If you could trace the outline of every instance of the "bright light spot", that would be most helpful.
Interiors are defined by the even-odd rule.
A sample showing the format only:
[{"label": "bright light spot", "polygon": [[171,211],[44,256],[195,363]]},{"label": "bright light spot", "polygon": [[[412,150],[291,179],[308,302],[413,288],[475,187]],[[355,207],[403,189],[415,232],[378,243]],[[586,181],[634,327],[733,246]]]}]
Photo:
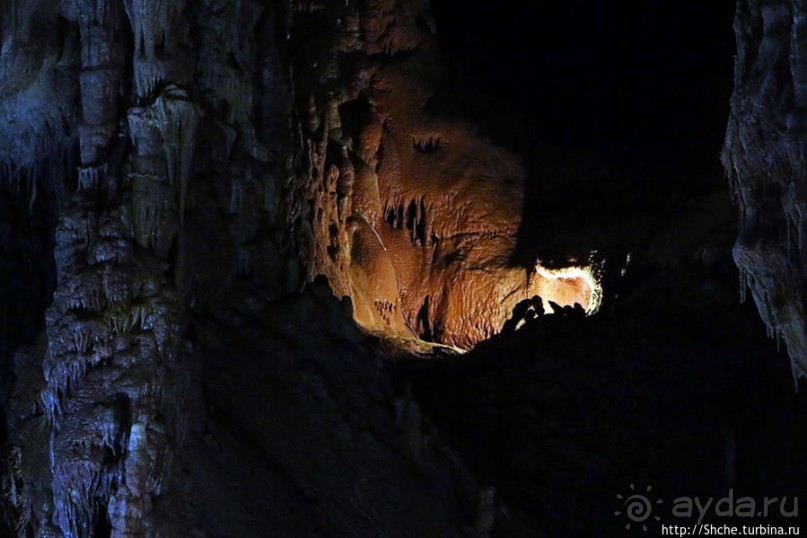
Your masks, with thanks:
[{"label": "bright light spot", "polygon": [[533,291],[543,299],[545,309],[547,313],[553,313],[549,300],[561,306],[572,306],[578,302],[589,316],[596,313],[600,307],[602,298],[602,290],[599,280],[591,266],[575,266],[558,269],[550,269],[536,264],[536,273],[538,277],[533,284]]}]

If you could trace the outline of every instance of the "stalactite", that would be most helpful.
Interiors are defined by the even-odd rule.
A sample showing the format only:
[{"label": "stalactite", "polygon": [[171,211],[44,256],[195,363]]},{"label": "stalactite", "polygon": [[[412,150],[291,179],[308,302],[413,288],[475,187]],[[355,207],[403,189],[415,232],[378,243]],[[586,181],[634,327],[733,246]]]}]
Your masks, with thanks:
[{"label": "stalactite", "polygon": [[748,276],[747,272],[741,266],[739,269],[739,299],[741,304],[745,303],[747,299],[748,280]]},{"label": "stalactite", "polygon": [[439,134],[429,134],[427,135],[413,136],[412,139],[414,149],[421,153],[431,153],[437,151],[440,147],[442,143],[442,140]]},{"label": "stalactite", "polygon": [[[802,225],[799,214],[805,199],[802,187],[807,167],[804,150],[804,106],[807,84],[803,66],[805,55],[805,5],[801,1],[788,3],[746,2],[737,17],[737,54],[735,64],[735,84],[722,161],[728,174],[732,191],[740,211],[740,235],[734,249],[734,258],[741,272],[741,294],[747,286],[752,292],[761,316],[774,337],[785,340],[797,376],[807,371],[807,331],[805,317]],[[782,91],[791,95],[792,100],[781,100]],[[793,243],[797,244],[798,256],[794,256]]]},{"label": "stalactite", "polygon": [[[75,107],[78,86],[69,75],[78,61],[73,43],[67,42],[63,51],[43,50],[17,42],[27,43],[29,39],[16,33],[25,30],[38,7],[41,12],[36,17],[58,16],[57,12],[45,14],[55,8],[39,6],[40,2],[25,0],[14,8],[20,25],[3,33],[4,44],[0,49],[0,85],[3,89],[0,99],[0,165],[3,169],[1,181],[12,184],[11,188],[18,189],[17,183],[23,180],[30,183],[25,187],[25,201],[32,207],[40,188],[45,189],[50,185],[36,183],[41,167],[55,155],[71,146],[76,137],[71,128],[74,124],[77,111]],[[14,6],[19,0],[9,3]]]},{"label": "stalactite", "polygon": [[30,214],[36,202],[39,189],[39,167],[34,164],[28,165],[19,165],[13,162],[6,162],[2,164],[3,171],[1,185],[9,191],[20,197],[20,199],[25,201],[25,206]]},{"label": "stalactite", "polygon": [[105,472],[99,465],[89,461],[73,461],[58,466],[53,470],[54,481],[55,517],[62,532],[71,536],[85,536],[90,538],[94,536],[95,521],[98,515],[99,504],[97,498],[105,496],[105,490],[110,484],[105,478]]},{"label": "stalactite", "polygon": [[140,97],[147,97],[151,95],[165,76],[165,68],[163,61],[156,52],[159,48],[172,49],[171,35],[177,16],[185,6],[184,0],[125,0],[124,4],[126,12],[131,24],[135,42],[134,67],[134,78],[136,94]]},{"label": "stalactite", "polygon": [[242,212],[243,208],[244,191],[242,185],[237,179],[233,178],[231,181],[231,189],[229,211],[232,214],[237,214]]},{"label": "stalactite", "polygon": [[169,45],[170,31],[176,16],[184,8],[185,0],[125,0],[124,5],[132,26],[135,43],[135,52],[144,56],[149,60],[154,58],[155,50],[159,44]]},{"label": "stalactite", "polygon": [[225,78],[221,90],[222,96],[229,106],[229,113],[227,119],[230,124],[247,122],[251,115],[254,105],[254,90],[251,83],[242,76],[235,72],[230,72]]},{"label": "stalactite", "polygon": [[183,99],[172,97],[161,96],[155,103],[162,120],[158,124],[163,140],[163,146],[168,164],[169,178],[173,187],[178,191],[180,222],[184,221],[184,215],[189,188],[190,175],[192,163],[194,139],[199,122],[199,109],[194,103]]},{"label": "stalactite", "polygon": [[33,209],[36,200],[38,192],[38,181],[37,174],[36,173],[29,175],[29,180],[28,189],[30,193],[28,201],[28,208],[29,214]]},{"label": "stalactite", "polygon": [[106,163],[100,166],[81,167],[78,171],[78,190],[94,190],[99,188],[106,174],[107,167]]},{"label": "stalactite", "polygon": [[239,276],[248,276],[252,274],[252,268],[254,252],[252,247],[248,246],[240,246],[236,249],[237,251],[236,256],[237,260],[236,265],[236,271]]},{"label": "stalactite", "polygon": [[0,502],[5,503],[2,512],[5,512],[5,508],[10,506],[14,513],[10,514],[2,514],[12,521],[17,536],[22,537],[27,536],[27,527],[33,516],[32,502],[24,480],[22,460],[23,456],[23,449],[19,446],[11,446],[6,459],[6,470],[0,470],[0,486],[2,486],[2,494],[0,494]]}]

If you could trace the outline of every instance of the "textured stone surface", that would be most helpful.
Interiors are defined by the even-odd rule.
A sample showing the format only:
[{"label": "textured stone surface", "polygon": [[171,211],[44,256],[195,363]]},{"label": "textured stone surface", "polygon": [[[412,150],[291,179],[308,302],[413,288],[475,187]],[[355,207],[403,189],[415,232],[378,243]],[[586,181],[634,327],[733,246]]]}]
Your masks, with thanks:
[{"label": "textured stone surface", "polygon": [[734,248],[734,258],[740,269],[742,294],[749,289],[771,336],[784,341],[793,362],[794,376],[798,378],[807,375],[807,203],[807,170],[805,166],[805,145],[807,138],[805,108],[807,78],[807,7],[800,1],[740,0],[735,21],[738,51],[735,68],[735,86],[723,160],[731,182],[732,193],[740,211],[740,233]]},{"label": "textured stone surface", "polygon": [[[236,278],[248,278],[286,288],[272,233],[256,234],[261,227],[277,230],[278,180],[284,167],[282,130],[287,109],[277,52],[271,40],[272,15],[255,1],[235,4],[86,0],[57,3],[16,1],[4,3],[0,151],[5,192],[31,214],[27,219],[53,233],[52,253],[55,289],[47,281],[23,286],[52,295],[41,345],[20,354],[16,375],[27,383],[16,388],[22,412],[10,414],[12,451],[21,462],[49,460],[48,468],[23,466],[16,473],[21,498],[37,500],[17,509],[18,525],[44,536],[135,536],[154,535],[153,504],[162,492],[185,433],[183,403],[190,382],[188,365],[178,360],[189,311],[204,308]],[[196,48],[190,28],[202,26],[207,34]],[[4,288],[3,297],[24,304],[15,291]],[[36,327],[31,315],[22,310],[21,323]],[[13,253],[14,241],[6,240],[3,247]],[[30,231],[31,240],[49,244]]]},{"label": "textured stone surface", "polygon": [[[538,294],[560,305],[582,304],[589,312],[598,309],[600,289],[595,276],[580,270],[555,273],[535,260],[521,266],[512,260],[522,216],[525,174],[518,157],[482,138],[469,123],[442,113],[433,106],[433,97],[443,76],[428,3],[403,0],[365,4],[334,1],[296,4],[289,16],[287,52],[292,58],[295,91],[295,163],[288,220],[299,223],[294,229],[297,249],[309,275],[326,274],[338,294],[353,298],[356,318],[366,328],[468,348],[498,332],[518,301]],[[588,268],[588,258],[565,263]]]}]

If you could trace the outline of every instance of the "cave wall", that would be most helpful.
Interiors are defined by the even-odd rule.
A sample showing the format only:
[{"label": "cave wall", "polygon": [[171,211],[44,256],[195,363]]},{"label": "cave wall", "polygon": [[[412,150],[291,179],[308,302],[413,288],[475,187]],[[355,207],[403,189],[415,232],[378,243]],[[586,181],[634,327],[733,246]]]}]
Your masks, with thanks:
[{"label": "cave wall", "polygon": [[723,160],[731,185],[732,193],[740,214],[740,232],[733,251],[734,258],[741,272],[741,294],[750,291],[771,336],[784,341],[791,358],[796,379],[807,375],[807,227],[807,165],[805,159],[807,137],[805,107],[807,96],[807,7],[800,1],[776,1],[738,0],[735,22],[737,53],[735,67],[735,85],[723,156]]},{"label": "cave wall", "polygon": [[349,296],[353,301],[356,319],[366,328],[410,339],[415,337],[466,348],[498,332],[518,302],[536,295],[565,307],[579,303],[591,313],[599,306],[598,281],[588,269],[589,259],[561,260],[561,264],[576,266],[560,272],[540,265],[539,259],[525,265],[514,262],[514,250],[522,216],[525,173],[519,158],[482,137],[470,123],[442,112],[433,99],[444,75],[428,1],[392,0],[365,3],[301,1],[288,4],[288,38],[284,49],[290,60],[295,93],[293,174],[286,221],[292,223],[298,255],[305,265],[308,278],[325,273],[337,294]]},{"label": "cave wall", "polygon": [[[274,40],[275,22],[271,7],[257,2],[112,1],[100,0],[52,2],[15,0],[3,3],[0,111],[0,196],[3,202],[3,272],[12,275],[1,296],[4,322],[3,355],[7,372],[13,351],[16,382],[4,406],[8,421],[8,468],[4,474],[4,501],[19,532],[48,536],[139,536],[152,532],[152,499],[160,494],[188,428],[184,403],[190,382],[190,366],[179,359],[189,314],[215,308],[216,300],[237,282],[247,282],[276,296],[297,285],[295,266],[280,255],[279,195],[285,168],[287,89]],[[30,334],[43,321],[43,333]]]}]

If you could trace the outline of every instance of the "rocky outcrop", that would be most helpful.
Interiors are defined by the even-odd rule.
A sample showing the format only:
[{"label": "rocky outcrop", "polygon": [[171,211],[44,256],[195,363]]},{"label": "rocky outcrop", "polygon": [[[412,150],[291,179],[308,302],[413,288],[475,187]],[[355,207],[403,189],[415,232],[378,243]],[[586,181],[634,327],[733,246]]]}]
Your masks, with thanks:
[{"label": "rocky outcrop", "polygon": [[731,183],[732,193],[740,212],[740,233],[734,248],[734,258],[741,272],[742,295],[749,289],[771,336],[785,342],[793,364],[794,375],[797,379],[807,375],[807,212],[807,117],[805,113],[807,94],[807,7],[800,1],[739,0],[735,23],[738,47],[735,68],[735,85],[723,159]]}]

